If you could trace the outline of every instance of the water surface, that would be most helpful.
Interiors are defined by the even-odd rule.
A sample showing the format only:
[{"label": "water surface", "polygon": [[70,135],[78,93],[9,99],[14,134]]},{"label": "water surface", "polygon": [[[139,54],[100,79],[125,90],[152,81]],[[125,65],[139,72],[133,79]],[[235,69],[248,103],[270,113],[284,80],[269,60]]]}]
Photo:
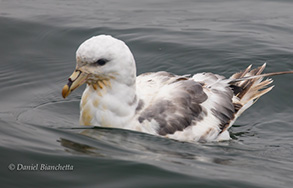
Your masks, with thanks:
[{"label": "water surface", "polygon": [[[2,187],[163,187],[285,187],[291,187],[293,182],[293,140],[292,75],[274,77],[276,87],[242,115],[231,129],[232,141],[217,143],[185,143],[131,131],[79,126],[79,102],[84,87],[78,89],[65,100],[61,97],[61,90],[75,66],[75,52],[80,43],[93,35],[109,34],[125,41],[132,51],[136,59],[138,74],[146,72],[165,70],[178,74],[193,74],[199,72],[212,72],[221,74],[227,77],[251,64],[258,66],[267,61],[266,72],[293,70],[293,46],[293,3],[289,1],[258,0],[254,1],[235,0],[205,1],[198,0],[170,1],[161,0],[143,1],[126,0],[76,1],[11,1],[1,0],[0,5],[0,52],[1,56],[0,83],[0,131],[1,173],[0,180]],[[9,170],[9,164],[38,165],[72,165],[74,170],[42,171]]]}]

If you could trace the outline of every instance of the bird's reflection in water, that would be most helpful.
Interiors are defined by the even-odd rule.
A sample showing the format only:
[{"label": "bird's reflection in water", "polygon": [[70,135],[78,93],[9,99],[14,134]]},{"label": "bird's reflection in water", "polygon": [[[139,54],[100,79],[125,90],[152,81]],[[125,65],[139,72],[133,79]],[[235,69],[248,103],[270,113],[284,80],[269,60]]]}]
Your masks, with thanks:
[{"label": "bird's reflection in water", "polygon": [[[97,150],[97,148],[84,144],[78,143],[61,137],[60,140],[57,141],[60,142],[61,146],[63,146],[65,149],[65,151],[70,153],[77,154],[79,153],[91,155],[96,155],[99,153],[95,151]],[[102,156],[104,155],[99,155]]]},{"label": "bird's reflection in water", "polygon": [[214,146],[210,147],[210,144],[206,145],[202,143],[192,143],[182,142],[146,134],[137,132],[119,129],[105,128],[93,127],[91,128],[84,129],[78,133],[84,136],[84,139],[72,140],[66,138],[60,138],[59,142],[64,147],[66,151],[75,154],[79,154],[109,158],[121,159],[142,162],[146,163],[169,162],[173,164],[192,166],[199,162],[202,163],[214,163],[224,165],[230,165],[234,160],[223,155],[216,156],[216,153],[221,152]]}]

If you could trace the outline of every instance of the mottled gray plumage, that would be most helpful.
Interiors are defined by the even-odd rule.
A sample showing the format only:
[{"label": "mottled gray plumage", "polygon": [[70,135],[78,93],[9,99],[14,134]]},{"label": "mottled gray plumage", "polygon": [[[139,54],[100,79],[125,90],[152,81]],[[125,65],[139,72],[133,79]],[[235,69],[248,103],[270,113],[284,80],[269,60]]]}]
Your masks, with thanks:
[{"label": "mottled gray plumage", "polygon": [[[203,91],[202,86],[198,83],[191,80],[181,79],[174,82],[169,83],[169,85],[175,84],[178,85],[176,91],[174,91],[174,97],[170,100],[159,100],[150,105],[142,112],[138,118],[138,120],[141,124],[144,121],[150,121],[155,120],[159,125],[157,132],[161,135],[172,134],[176,131],[181,131],[188,126],[192,125],[192,121],[200,121],[205,114],[200,104],[207,99],[207,95]],[[161,79],[166,81],[169,75],[165,74],[167,76],[161,75],[165,78]]]},{"label": "mottled gray plumage", "polygon": [[[218,97],[220,101],[216,101],[212,109],[208,109],[202,105],[208,98],[208,96],[203,89],[206,88],[208,83],[215,83],[218,79],[223,77],[210,73],[205,73],[206,80],[201,80],[204,82],[197,82],[192,78],[185,76],[179,76],[171,74],[167,72],[160,72],[156,73],[150,73],[138,76],[141,77],[147,77],[144,79],[145,85],[158,86],[160,90],[164,90],[167,87],[173,88],[171,95],[168,95],[160,97],[160,93],[153,92],[154,97],[149,105],[141,111],[139,116],[137,118],[140,123],[147,123],[156,122],[158,123],[157,134],[162,135],[174,134],[177,131],[181,131],[190,126],[196,126],[197,123],[201,121],[209,115],[214,116],[220,120],[219,128],[222,129],[233,117],[235,112],[232,101],[233,93],[232,89],[227,86],[223,92],[216,87],[212,85],[209,90],[213,95]],[[139,104],[137,109],[141,109],[141,104]],[[207,114],[209,110],[211,114]]]}]

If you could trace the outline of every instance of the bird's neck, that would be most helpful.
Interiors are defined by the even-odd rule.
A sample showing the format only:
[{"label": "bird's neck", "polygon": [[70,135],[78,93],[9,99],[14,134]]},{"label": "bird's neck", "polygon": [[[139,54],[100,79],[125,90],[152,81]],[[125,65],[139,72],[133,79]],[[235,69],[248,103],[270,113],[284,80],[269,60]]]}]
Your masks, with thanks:
[{"label": "bird's neck", "polygon": [[133,118],[138,101],[136,91],[135,80],[132,84],[126,83],[128,84],[114,80],[108,80],[100,81],[95,84],[88,84],[82,96],[80,107],[80,124],[85,125],[92,125],[106,127],[110,127],[125,128],[128,122]]}]

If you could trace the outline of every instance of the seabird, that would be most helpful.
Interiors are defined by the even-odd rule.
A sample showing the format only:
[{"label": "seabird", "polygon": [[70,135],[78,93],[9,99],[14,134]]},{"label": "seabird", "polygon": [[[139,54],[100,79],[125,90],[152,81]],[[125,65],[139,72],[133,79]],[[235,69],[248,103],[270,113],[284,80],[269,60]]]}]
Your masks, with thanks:
[{"label": "seabird", "polygon": [[263,80],[263,76],[271,76],[281,74],[293,73],[293,71],[261,74],[265,68],[266,64],[251,70],[251,65],[244,70],[234,74],[230,78],[226,78],[217,74],[209,73],[199,73],[191,76],[187,75],[180,76],[165,71],[145,73],[137,76],[135,60],[129,48],[124,42],[109,35],[99,35],[91,38],[82,43],[76,51],[76,67],[62,91],[62,96],[65,98],[75,89],[85,83],[87,84],[85,91],[83,92],[80,104],[80,125],[87,125],[128,129],[183,141],[218,141],[230,139],[228,130],[239,116],[263,95],[270,91],[274,86],[266,87],[272,83],[272,79]]}]

